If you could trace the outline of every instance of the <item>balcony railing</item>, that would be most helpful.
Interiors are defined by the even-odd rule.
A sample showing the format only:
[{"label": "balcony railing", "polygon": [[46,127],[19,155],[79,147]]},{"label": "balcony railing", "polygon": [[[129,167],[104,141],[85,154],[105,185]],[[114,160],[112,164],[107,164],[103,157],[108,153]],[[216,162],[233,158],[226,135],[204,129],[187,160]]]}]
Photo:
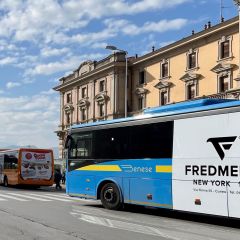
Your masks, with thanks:
[{"label": "balcony railing", "polygon": [[240,90],[233,90],[235,91],[230,91],[222,93],[215,94],[207,96],[205,97],[210,98],[225,99],[231,99],[240,100]]}]

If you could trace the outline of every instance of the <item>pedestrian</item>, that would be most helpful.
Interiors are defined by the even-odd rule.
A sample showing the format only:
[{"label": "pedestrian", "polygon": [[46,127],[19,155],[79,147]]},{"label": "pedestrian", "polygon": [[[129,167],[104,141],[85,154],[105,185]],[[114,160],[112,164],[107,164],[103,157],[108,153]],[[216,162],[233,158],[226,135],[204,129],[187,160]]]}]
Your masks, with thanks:
[{"label": "pedestrian", "polygon": [[62,175],[59,169],[57,169],[54,176],[54,180],[56,184],[56,189],[62,189],[61,185],[60,184],[61,178],[62,180]]},{"label": "pedestrian", "polygon": [[62,175],[62,184],[65,184],[66,177],[65,172],[65,170]]}]

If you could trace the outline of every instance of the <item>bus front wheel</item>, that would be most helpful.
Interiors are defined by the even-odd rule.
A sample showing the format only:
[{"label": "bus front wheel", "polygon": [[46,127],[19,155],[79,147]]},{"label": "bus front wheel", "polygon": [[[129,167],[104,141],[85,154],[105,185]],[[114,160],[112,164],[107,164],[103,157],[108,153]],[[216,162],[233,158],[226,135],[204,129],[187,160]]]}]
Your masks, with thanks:
[{"label": "bus front wheel", "polygon": [[4,185],[6,187],[8,187],[8,179],[6,175],[4,178],[3,186]]},{"label": "bus front wheel", "polygon": [[121,208],[123,204],[122,202],[120,193],[118,187],[113,183],[108,183],[104,185],[101,190],[100,197],[102,204],[104,207],[105,208],[113,210],[116,210]]}]

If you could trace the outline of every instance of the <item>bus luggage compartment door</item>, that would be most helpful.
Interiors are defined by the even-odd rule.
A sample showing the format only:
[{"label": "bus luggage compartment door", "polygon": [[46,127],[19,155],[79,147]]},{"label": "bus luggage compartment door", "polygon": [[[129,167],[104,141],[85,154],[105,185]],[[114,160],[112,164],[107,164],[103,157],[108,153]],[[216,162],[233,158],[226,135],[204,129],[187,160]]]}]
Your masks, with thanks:
[{"label": "bus luggage compartment door", "polygon": [[71,195],[71,194],[76,195],[83,197],[90,198],[95,198],[96,194],[95,178],[94,176],[84,175],[81,174],[77,172],[71,172],[70,174],[69,172],[67,187],[67,193]]},{"label": "bus luggage compartment door", "polygon": [[130,198],[129,203],[142,205],[159,207],[168,208],[172,208],[172,197],[171,180],[169,179],[145,179],[133,178],[129,180],[130,182]]}]

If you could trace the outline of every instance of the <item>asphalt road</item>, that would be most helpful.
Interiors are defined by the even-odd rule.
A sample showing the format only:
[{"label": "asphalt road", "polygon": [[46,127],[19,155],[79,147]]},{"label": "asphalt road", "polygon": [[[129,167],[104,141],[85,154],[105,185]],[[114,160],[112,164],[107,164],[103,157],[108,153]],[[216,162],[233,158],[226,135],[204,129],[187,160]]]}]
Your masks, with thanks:
[{"label": "asphalt road", "polygon": [[135,239],[142,240],[150,240],[154,239],[163,240],[236,240],[240,239],[240,221],[229,221],[229,220],[189,214],[175,213],[169,211],[139,207],[128,206],[122,211],[112,211],[104,209],[99,202],[68,197],[63,191],[56,191],[52,188],[37,189],[5,188],[0,186],[0,240],[49,240],[53,239],[64,240],[74,240],[78,239],[89,240],[131,240]]}]

